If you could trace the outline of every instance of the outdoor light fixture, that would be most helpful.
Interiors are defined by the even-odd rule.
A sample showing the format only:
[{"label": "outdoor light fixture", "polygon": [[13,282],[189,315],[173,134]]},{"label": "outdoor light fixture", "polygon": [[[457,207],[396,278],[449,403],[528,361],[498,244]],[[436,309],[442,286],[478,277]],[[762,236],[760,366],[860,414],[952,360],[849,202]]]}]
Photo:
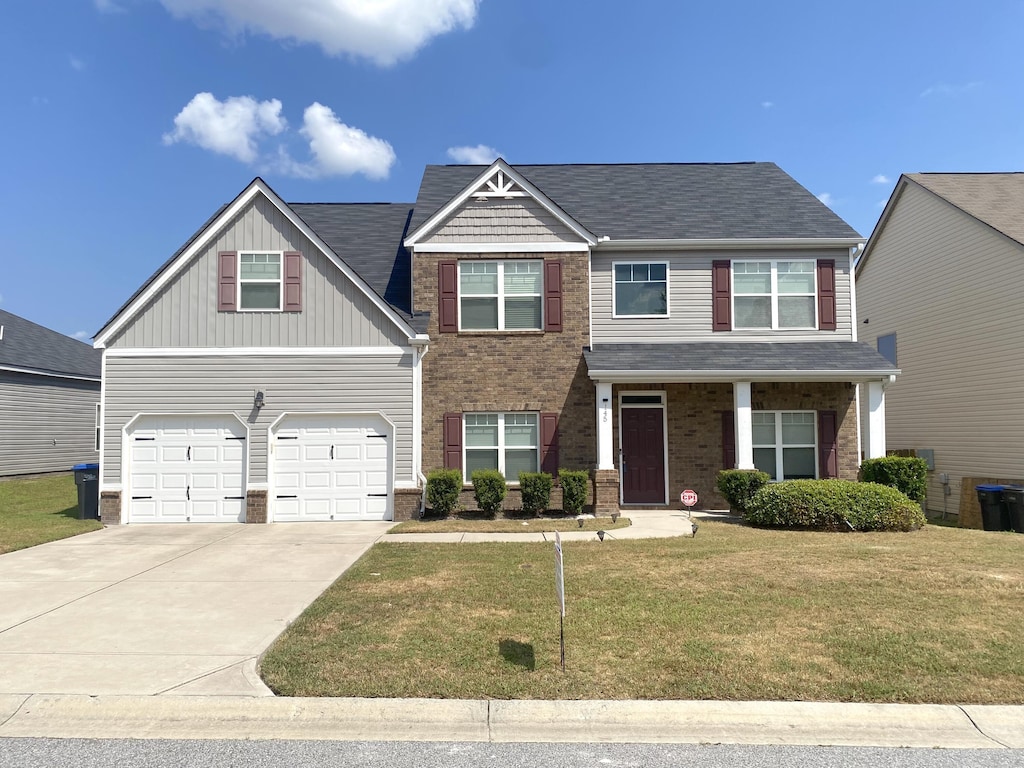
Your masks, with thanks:
[{"label": "outdoor light fixture", "polygon": [[599,540],[603,542],[604,538],[605,538],[606,532],[603,530],[599,530],[597,533]]},{"label": "outdoor light fixture", "polygon": [[615,511],[611,513],[611,518],[614,524],[617,520],[620,515],[620,512],[616,511]]},{"label": "outdoor light fixture", "polygon": [[581,528],[584,526],[584,520],[582,517],[578,517],[580,518],[577,518],[578,527]]},{"label": "outdoor light fixture", "polygon": [[254,408],[258,410],[263,408],[265,403],[265,397],[263,391],[256,391],[254,398]]}]

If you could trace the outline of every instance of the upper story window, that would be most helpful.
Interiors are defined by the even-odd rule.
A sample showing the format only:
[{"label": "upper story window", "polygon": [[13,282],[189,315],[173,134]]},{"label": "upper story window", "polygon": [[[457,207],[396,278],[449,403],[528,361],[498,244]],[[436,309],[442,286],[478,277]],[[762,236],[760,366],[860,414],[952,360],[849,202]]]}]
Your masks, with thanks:
[{"label": "upper story window", "polygon": [[463,330],[542,330],[542,310],[543,284],[541,260],[489,261],[464,261],[459,263],[459,327]]},{"label": "upper story window", "polygon": [[736,329],[812,329],[817,327],[816,306],[817,302],[816,265],[814,261],[734,261],[732,265],[733,313]]},{"label": "upper story window", "polygon": [[660,262],[648,263],[614,263],[614,317],[662,317],[668,315],[668,264]]},{"label": "upper story window", "polygon": [[498,469],[509,483],[517,483],[521,472],[538,472],[540,451],[538,420],[538,413],[516,413],[466,413],[464,417],[465,477],[468,481],[474,471],[480,469]]},{"label": "upper story window", "polygon": [[282,306],[282,253],[267,253],[241,252],[239,256],[238,306],[239,310],[280,310]]},{"label": "upper story window", "polygon": [[772,480],[813,479],[817,477],[817,453],[815,412],[756,411],[751,414],[752,426],[753,457],[756,468],[769,474]]}]

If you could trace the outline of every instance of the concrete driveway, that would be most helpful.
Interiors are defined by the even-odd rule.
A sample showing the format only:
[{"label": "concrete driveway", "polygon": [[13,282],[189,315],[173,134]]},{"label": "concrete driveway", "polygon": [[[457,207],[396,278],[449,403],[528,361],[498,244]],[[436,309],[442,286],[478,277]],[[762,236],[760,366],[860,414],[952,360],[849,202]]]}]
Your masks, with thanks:
[{"label": "concrete driveway", "polygon": [[0,694],[35,693],[110,695],[272,695],[255,673],[257,657],[311,602],[378,539],[393,523],[331,523],[154,525],[118,526],[0,556]]}]

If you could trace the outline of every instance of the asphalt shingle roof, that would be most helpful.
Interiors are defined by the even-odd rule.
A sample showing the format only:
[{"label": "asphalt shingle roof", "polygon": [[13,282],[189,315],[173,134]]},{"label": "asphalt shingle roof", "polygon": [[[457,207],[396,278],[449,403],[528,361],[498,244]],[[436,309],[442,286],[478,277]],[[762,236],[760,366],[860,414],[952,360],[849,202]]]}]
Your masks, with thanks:
[{"label": "asphalt shingle roof", "polygon": [[[612,239],[815,238],[856,238],[859,234],[773,162],[711,164],[606,164],[518,165],[512,166],[563,210],[598,237],[608,236]],[[425,169],[409,230],[410,234],[486,169],[486,165],[429,165]]]},{"label": "asphalt shingle roof", "polygon": [[920,173],[906,174],[908,178],[943,198],[955,206],[1014,240],[1024,244],[1024,173],[1018,172],[1000,173]]},{"label": "asphalt shingle roof", "polygon": [[704,342],[669,344],[602,344],[584,352],[589,370],[627,371],[732,372],[770,371],[789,372],[801,371],[838,372],[859,371],[894,375],[900,370],[865,342]]},{"label": "asphalt shingle roof", "polygon": [[99,381],[101,373],[101,352],[86,344],[0,309],[0,326],[4,327],[0,343],[0,368],[9,367],[56,374],[94,378]]}]

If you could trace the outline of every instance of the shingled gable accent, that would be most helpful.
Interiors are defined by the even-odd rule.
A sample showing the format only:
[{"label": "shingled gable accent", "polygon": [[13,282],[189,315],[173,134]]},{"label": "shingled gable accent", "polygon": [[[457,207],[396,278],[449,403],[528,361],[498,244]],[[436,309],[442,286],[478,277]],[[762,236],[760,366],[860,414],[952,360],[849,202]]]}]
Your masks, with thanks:
[{"label": "shingled gable accent", "polygon": [[[417,335],[416,331],[385,301],[288,206],[265,181],[257,176],[232,202],[222,208],[192,240],[158,270],[117,312],[96,335],[94,346],[101,349],[134,317],[142,310],[157,293],[185,268],[188,263],[211,244],[221,229],[230,222],[254,200],[260,193],[270,202],[363,293],[403,333],[411,339]],[[293,303],[286,311],[298,311],[301,307]]]},{"label": "shingled gable accent", "polygon": [[405,239],[404,244],[407,248],[423,247],[421,242],[459,210],[467,201],[476,196],[499,197],[530,197],[577,235],[588,247],[597,244],[597,237],[573,218],[522,175],[499,157],[468,185],[432,215]]}]

